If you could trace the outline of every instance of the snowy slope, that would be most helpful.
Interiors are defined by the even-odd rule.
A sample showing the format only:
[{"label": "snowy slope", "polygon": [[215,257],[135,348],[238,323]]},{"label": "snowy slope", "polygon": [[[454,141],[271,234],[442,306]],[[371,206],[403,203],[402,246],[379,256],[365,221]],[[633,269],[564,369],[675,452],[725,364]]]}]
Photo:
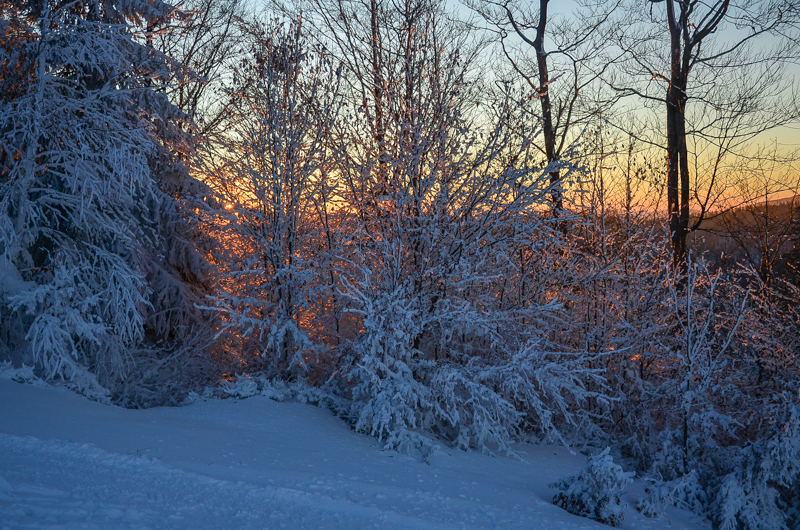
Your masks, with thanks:
[{"label": "snowy slope", "polygon": [[[65,390],[25,385],[0,378],[0,528],[305,528],[310,529],[393,528],[444,529],[477,528],[528,529],[610,528],[569,514],[551,504],[548,483],[578,471],[587,459],[555,446],[518,446],[526,461],[446,450],[439,451],[431,465],[382,449],[374,439],[353,433],[343,422],[322,409],[295,403],[281,403],[262,398],[199,401],[187,407],[127,410],[94,403]],[[624,527],[641,529],[708,528],[704,522],[689,513],[671,509],[660,519],[645,519],[629,506]],[[633,506],[639,484],[634,484],[625,501]]]}]

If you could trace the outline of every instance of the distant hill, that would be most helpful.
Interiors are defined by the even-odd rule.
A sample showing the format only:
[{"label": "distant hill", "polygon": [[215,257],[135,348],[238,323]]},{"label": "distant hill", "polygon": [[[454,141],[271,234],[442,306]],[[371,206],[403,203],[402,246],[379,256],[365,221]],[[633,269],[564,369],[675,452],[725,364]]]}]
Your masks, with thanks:
[{"label": "distant hill", "polygon": [[765,203],[752,204],[743,207],[711,212],[700,226],[699,230],[690,236],[690,244],[696,251],[703,252],[711,261],[724,265],[732,265],[737,262],[749,264],[755,268],[768,267],[778,274],[786,273],[787,259],[800,253],[800,194],[795,196]]}]

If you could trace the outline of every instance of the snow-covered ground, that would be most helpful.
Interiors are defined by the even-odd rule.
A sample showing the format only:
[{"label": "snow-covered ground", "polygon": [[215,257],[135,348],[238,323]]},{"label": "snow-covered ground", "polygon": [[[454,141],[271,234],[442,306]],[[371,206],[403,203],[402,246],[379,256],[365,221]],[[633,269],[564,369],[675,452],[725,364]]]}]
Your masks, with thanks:
[{"label": "snow-covered ground", "polygon": [[[94,403],[63,389],[39,387],[0,378],[0,529],[33,528],[232,528],[350,529],[373,528],[459,529],[464,528],[534,529],[610,528],[569,514],[549,502],[554,492],[546,485],[580,470],[587,459],[557,446],[517,446],[524,460],[442,449],[430,465],[381,448],[374,439],[357,434],[326,410],[303,404],[273,401],[263,397],[200,401],[186,407],[128,410]],[[629,504],[624,529],[709,528],[705,522],[689,513],[670,508],[662,518],[646,519],[632,508],[643,485],[635,482],[624,499]]]}]

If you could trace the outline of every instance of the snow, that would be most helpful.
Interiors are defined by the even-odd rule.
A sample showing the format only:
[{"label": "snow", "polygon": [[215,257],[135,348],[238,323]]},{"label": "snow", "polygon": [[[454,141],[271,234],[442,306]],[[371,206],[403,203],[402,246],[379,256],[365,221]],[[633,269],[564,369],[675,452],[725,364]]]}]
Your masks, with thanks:
[{"label": "snow", "polygon": [[[325,409],[292,402],[276,402],[264,397],[198,401],[182,408],[124,409],[93,402],[63,389],[21,384],[0,377],[0,529],[23,528],[277,528],[308,529],[397,528],[442,529],[479,528],[569,529],[610,527],[572,515],[549,503],[554,493],[547,485],[580,471],[587,459],[562,447],[515,445],[523,460],[441,448],[430,465],[392,451],[383,451],[376,439],[356,433]],[[622,499],[628,504],[624,528],[650,529],[709,528],[705,522],[690,513],[671,508],[658,518],[648,520],[632,509],[642,486],[637,480]]]}]

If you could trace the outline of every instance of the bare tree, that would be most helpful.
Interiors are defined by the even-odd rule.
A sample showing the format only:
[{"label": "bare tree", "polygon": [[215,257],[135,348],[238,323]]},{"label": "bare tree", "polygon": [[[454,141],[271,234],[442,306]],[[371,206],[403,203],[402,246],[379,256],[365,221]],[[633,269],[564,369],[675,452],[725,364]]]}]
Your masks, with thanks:
[{"label": "bare tree", "polygon": [[248,16],[246,0],[191,0],[183,6],[185,14],[179,19],[165,19],[159,24],[153,25],[149,44],[172,59],[181,68],[176,68],[168,90],[169,97],[176,107],[190,119],[198,137],[208,134],[219,128],[226,118],[227,99],[222,86],[229,81],[235,59],[241,55],[245,44],[243,32]]},{"label": "bare tree", "polygon": [[[343,73],[343,93],[354,117],[341,132],[355,148],[348,150],[349,162],[363,167],[370,158],[376,166],[359,177],[361,193],[374,194],[378,197],[390,193],[393,185],[390,181],[398,175],[398,168],[390,162],[402,149],[420,116],[412,107],[413,99],[424,93],[440,97],[444,94],[463,102],[470,94],[466,88],[475,72],[475,58],[483,44],[480,37],[466,31],[468,26],[447,10],[443,2],[432,0],[314,0],[303,6],[306,20],[315,27],[315,38],[323,43],[328,53],[341,62]],[[422,64],[426,72],[414,72]],[[458,91],[451,90],[457,83],[461,86]]]},{"label": "bare tree", "polygon": [[520,78],[540,103],[539,112],[526,108],[526,114],[541,121],[542,136],[536,146],[544,156],[550,171],[551,195],[554,214],[564,209],[559,165],[565,153],[589,122],[606,112],[612,107],[615,95],[596,90],[600,77],[618,58],[619,52],[603,46],[611,17],[619,5],[619,1],[605,3],[583,2],[571,18],[550,13],[550,0],[539,0],[533,7],[511,0],[473,2],[468,3],[491,24],[497,34],[499,47],[512,69],[511,78]]},{"label": "bare tree", "polygon": [[[707,211],[717,198],[725,159],[759,134],[797,119],[800,113],[792,95],[792,83],[785,74],[785,67],[798,58],[797,36],[798,6],[792,1],[739,2],[732,0],[719,0],[710,3],[699,0],[663,0],[651,3],[647,10],[641,2],[628,4],[625,19],[620,21],[616,44],[628,54],[625,64],[608,83],[621,94],[640,96],[643,102],[661,104],[666,108],[665,133],[667,160],[667,197],[671,242],[676,270],[685,270],[688,233],[699,228]],[[693,217],[690,208],[693,201],[699,209]]]}]

